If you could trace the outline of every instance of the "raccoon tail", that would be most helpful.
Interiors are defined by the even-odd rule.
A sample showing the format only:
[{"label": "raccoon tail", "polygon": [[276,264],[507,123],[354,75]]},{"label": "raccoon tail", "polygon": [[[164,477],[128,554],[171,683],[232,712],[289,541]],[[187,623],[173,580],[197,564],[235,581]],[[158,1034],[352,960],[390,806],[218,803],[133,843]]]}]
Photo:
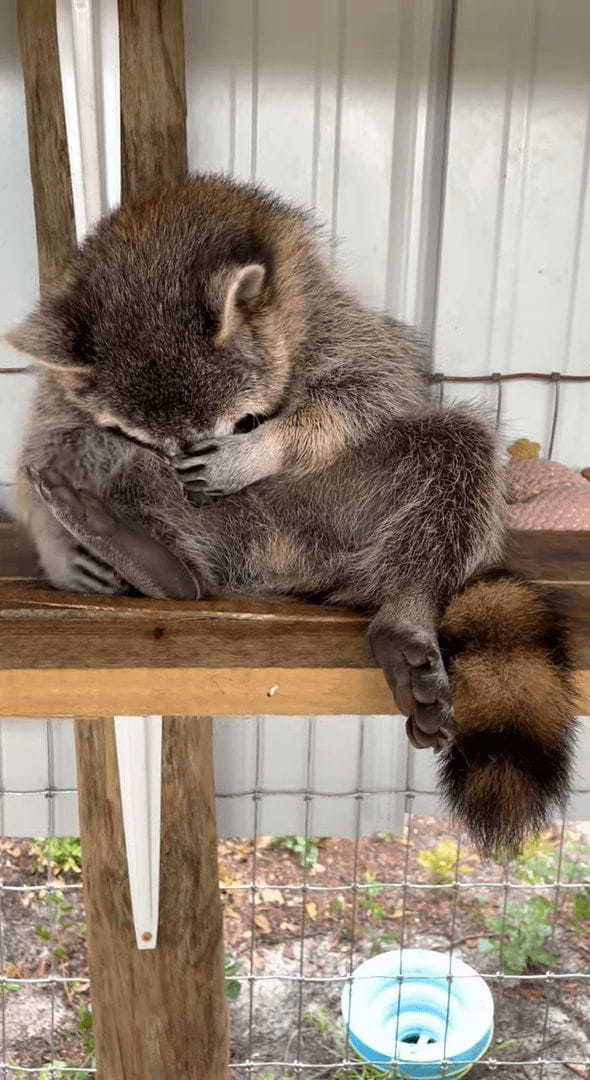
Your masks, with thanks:
[{"label": "raccoon tail", "polygon": [[483,853],[520,846],[524,839],[547,824],[553,811],[563,807],[569,791],[576,732],[575,701],[567,621],[554,596],[546,590],[507,571],[488,572],[471,580],[450,603],[439,624],[440,646],[448,670],[454,702],[456,737],[438,756],[439,786],[448,810],[462,820]]}]

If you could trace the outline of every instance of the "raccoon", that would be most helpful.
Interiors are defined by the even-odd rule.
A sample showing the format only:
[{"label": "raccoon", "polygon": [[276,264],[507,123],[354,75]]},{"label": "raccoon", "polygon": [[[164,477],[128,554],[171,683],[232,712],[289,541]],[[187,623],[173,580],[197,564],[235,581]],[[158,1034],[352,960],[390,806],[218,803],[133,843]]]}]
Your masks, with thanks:
[{"label": "raccoon", "polygon": [[43,569],[55,587],[79,591],[123,592],[131,586],[148,595],[180,598],[234,592],[303,597],[356,607],[369,614],[371,645],[406,719],[412,744],[437,749],[442,792],[482,847],[519,843],[529,830],[540,827],[567,791],[574,732],[569,654],[564,620],[541,590],[500,568],[504,546],[503,476],[495,435],[473,408],[437,408],[428,397],[425,353],[411,330],[368,308],[331,271],[310,217],[272,195],[216,177],[198,176],[125,205],[100,224],[75,257],[66,279],[8,339],[39,363],[38,391],[20,462],[21,515],[33,534]]}]

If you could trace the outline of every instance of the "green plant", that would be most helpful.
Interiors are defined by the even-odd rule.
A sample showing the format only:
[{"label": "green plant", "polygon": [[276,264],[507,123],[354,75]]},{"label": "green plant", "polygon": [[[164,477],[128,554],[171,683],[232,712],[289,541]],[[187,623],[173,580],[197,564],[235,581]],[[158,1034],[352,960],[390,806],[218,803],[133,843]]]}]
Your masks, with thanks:
[{"label": "green plant", "polygon": [[86,933],[86,926],[69,917],[74,909],[66,900],[64,894],[61,890],[50,890],[46,897],[46,902],[54,912],[50,922],[38,924],[35,929],[36,936],[41,940],[51,944],[54,957],[59,961],[64,961],[73,948]]},{"label": "green plant", "polygon": [[432,884],[452,884],[458,874],[464,874],[473,873],[473,868],[465,863],[458,862],[459,852],[457,845],[454,841],[441,841],[436,847],[424,849],[418,855],[418,862],[428,873]]},{"label": "green plant", "polygon": [[550,966],[556,958],[546,947],[546,942],[551,933],[550,916],[553,910],[552,901],[540,896],[534,896],[523,902],[507,903],[505,915],[493,915],[486,918],[486,928],[496,936],[483,939],[480,947],[485,953],[501,955],[505,971],[515,974],[521,974],[531,966]]},{"label": "green plant", "polygon": [[337,1036],[337,1025],[334,1017],[328,1010],[317,1004],[313,1004],[303,1015],[303,1026],[304,1030],[315,1031],[320,1034],[335,1037]]},{"label": "green plant", "polygon": [[365,887],[359,891],[359,898],[358,902],[359,908],[363,911],[374,921],[381,921],[385,915],[385,909],[381,901],[382,893],[382,887],[374,873],[368,872],[363,875],[362,881]]},{"label": "green plant", "polygon": [[291,836],[278,836],[273,838],[272,843],[273,847],[286,850],[298,856],[303,869],[310,870],[314,868],[318,862],[319,856],[319,847],[316,839],[303,836],[293,835]]},{"label": "green plant", "polygon": [[574,915],[575,919],[582,921],[590,920],[590,885],[586,885],[580,892],[577,892],[574,898]]},{"label": "green plant", "polygon": [[587,860],[589,853],[587,845],[569,834],[564,837],[561,861],[558,843],[547,834],[543,834],[529,841],[514,857],[514,869],[517,879],[530,885],[551,884],[557,883],[558,875],[561,882],[570,883],[590,876],[590,864]]},{"label": "green plant", "polygon": [[79,837],[66,836],[64,837],[53,837],[42,840],[38,840],[34,846],[33,851],[37,860],[36,871],[41,872],[48,867],[57,875],[71,873],[79,875],[82,871],[82,860],[81,843]]},{"label": "green plant", "polygon": [[87,1004],[83,1003],[79,1008],[78,1019],[78,1033],[82,1040],[83,1046],[90,1059],[94,1056],[95,1050],[95,1038],[93,1030],[93,1018],[91,1010]]},{"label": "green plant", "polygon": [[225,985],[225,995],[229,1001],[235,1001],[240,995],[242,988],[242,982],[234,977],[241,972],[241,966],[237,960],[229,954],[225,954],[224,961]]}]

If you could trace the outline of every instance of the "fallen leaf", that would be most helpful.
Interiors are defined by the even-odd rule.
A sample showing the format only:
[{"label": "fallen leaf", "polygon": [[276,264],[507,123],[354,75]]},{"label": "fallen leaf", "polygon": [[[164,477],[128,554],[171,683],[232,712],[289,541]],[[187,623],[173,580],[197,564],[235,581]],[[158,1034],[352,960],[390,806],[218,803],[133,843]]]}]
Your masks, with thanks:
[{"label": "fallen leaf", "polygon": [[265,962],[262,956],[255,953],[253,957],[253,967],[257,972],[261,972],[265,970]]},{"label": "fallen leaf", "polygon": [[316,902],[311,901],[306,904],[306,911],[308,916],[312,921],[316,919],[318,914],[318,908]]},{"label": "fallen leaf", "polygon": [[565,1062],[565,1067],[569,1070],[573,1072],[584,1080],[588,1080],[590,1075],[587,1068],[585,1066],[574,1063],[569,1063]]},{"label": "fallen leaf", "polygon": [[264,933],[271,933],[271,926],[268,919],[265,915],[261,913],[255,917],[255,923],[258,928]]},{"label": "fallen leaf", "polygon": [[264,903],[276,903],[283,904],[283,895],[280,890],[272,888],[262,889],[260,895]]},{"label": "fallen leaf", "polygon": [[9,962],[5,964],[4,973],[7,978],[12,979],[16,979],[22,977],[22,971],[20,967],[13,963]]}]

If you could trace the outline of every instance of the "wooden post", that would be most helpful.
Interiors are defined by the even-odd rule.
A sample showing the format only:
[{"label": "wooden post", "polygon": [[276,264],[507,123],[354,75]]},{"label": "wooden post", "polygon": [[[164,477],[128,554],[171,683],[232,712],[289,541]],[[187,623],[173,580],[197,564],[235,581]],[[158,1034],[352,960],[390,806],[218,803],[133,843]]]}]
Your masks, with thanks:
[{"label": "wooden post", "polygon": [[[211,719],[178,716],[164,721],[163,816],[159,941],[155,951],[137,950],[132,919],[112,718],[78,719],[76,726],[80,815],[84,853],[88,938],[99,1080],[225,1080],[228,1055],[227,1014],[224,989],[222,910],[218,887],[212,756]],[[161,182],[182,179],[187,170],[182,0],[119,0],[121,81],[122,197],[139,195]],[[60,276],[76,247],[75,228],[56,29],[55,0],[18,0],[18,20],[27,106],[30,157],[42,286]],[[129,713],[117,700],[113,708]]]},{"label": "wooden post", "polygon": [[128,883],[113,726],[111,718],[78,719],[76,729],[80,818],[85,874],[84,878],[94,1022],[97,1042],[98,1080],[225,1080],[228,1057],[227,1013],[224,993],[222,915],[218,884],[212,760],[212,725],[210,717],[177,717],[164,719],[164,739],[160,937],[155,951],[139,951],[135,944]]},{"label": "wooden post", "polygon": [[26,103],[30,167],[34,199],[40,281],[42,289],[62,274],[76,248],[75,226],[63,101],[60,75],[55,10],[55,0],[18,0],[17,14]]},{"label": "wooden post", "polygon": [[122,151],[122,199],[141,194],[150,188],[171,181],[181,180],[187,174],[185,69],[182,0],[119,0]]}]

